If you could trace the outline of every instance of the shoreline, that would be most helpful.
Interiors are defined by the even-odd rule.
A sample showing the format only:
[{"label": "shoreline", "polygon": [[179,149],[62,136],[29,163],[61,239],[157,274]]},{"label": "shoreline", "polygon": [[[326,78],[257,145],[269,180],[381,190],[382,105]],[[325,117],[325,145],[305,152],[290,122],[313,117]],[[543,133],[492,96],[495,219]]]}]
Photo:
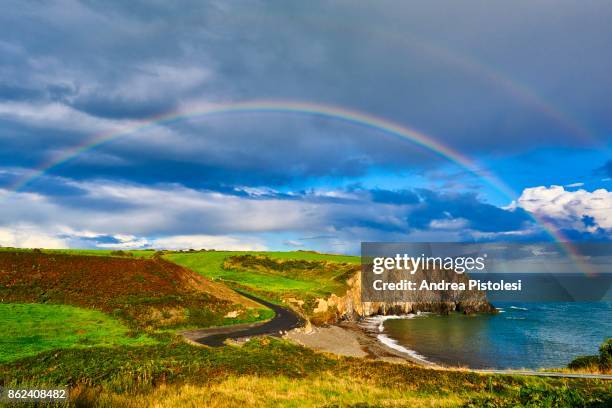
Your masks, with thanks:
[{"label": "shoreline", "polygon": [[400,363],[407,363],[430,368],[446,368],[440,365],[427,360],[423,357],[410,350],[403,351],[386,344],[378,338],[381,334],[373,331],[373,326],[367,327],[363,323],[343,321],[332,325],[320,327],[300,328],[294,329],[286,333],[283,337],[316,351],[330,353],[338,355]]},{"label": "shoreline", "polygon": [[[435,370],[468,371],[480,374],[516,375],[548,377],[612,380],[612,375],[596,373],[562,372],[545,370],[513,369],[481,369],[447,366],[429,361],[411,353],[400,351],[381,342],[378,337],[379,335],[373,328],[378,326],[367,326],[360,322],[352,322],[344,321],[336,324],[321,327],[309,326],[296,328],[284,333],[281,337],[318,352],[363,359],[383,361],[398,364],[406,364]],[[204,331],[216,332],[225,328],[218,327],[201,330],[182,332],[184,339],[189,343],[200,346],[205,346],[202,341],[192,340],[191,336],[200,334]],[[238,345],[248,338],[233,337],[231,342]],[[253,322],[239,326],[252,326]],[[394,318],[411,318],[403,316]]]},{"label": "shoreline", "polygon": [[312,327],[309,332],[302,328],[291,330],[282,337],[319,352],[365,359],[377,360],[400,364],[409,364],[434,370],[459,371],[466,371],[484,375],[515,375],[545,377],[593,379],[608,381],[612,380],[612,375],[597,373],[563,372],[545,370],[515,369],[478,369],[466,367],[456,367],[437,364],[394,349],[381,342],[370,332],[356,322],[342,322],[324,327]]}]

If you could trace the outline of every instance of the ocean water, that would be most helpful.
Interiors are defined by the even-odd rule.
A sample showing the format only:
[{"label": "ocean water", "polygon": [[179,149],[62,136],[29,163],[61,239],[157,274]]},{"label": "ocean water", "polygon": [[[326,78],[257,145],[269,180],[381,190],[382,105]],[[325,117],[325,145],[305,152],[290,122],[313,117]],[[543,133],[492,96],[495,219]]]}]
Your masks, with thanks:
[{"label": "ocean water", "polygon": [[562,367],[579,355],[597,354],[599,345],[608,337],[612,337],[612,302],[561,302],[537,303],[496,302],[495,306],[502,312],[495,315],[484,315],[468,316],[457,314],[442,316],[431,314],[412,315],[407,318],[387,319],[381,320],[378,339],[403,351],[408,351],[414,356],[445,365],[479,368],[517,369],[522,368],[532,369]]}]

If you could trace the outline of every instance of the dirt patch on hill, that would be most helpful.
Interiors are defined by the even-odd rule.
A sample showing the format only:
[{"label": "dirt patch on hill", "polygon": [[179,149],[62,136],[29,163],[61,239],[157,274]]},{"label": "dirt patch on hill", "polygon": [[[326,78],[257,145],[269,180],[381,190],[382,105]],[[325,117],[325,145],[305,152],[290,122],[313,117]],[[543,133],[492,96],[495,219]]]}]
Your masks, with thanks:
[{"label": "dirt patch on hill", "polygon": [[0,300],[6,302],[60,303],[98,309],[117,316],[138,327],[208,326],[228,323],[226,315],[233,316],[233,320],[253,320],[262,306],[218,283],[212,282],[190,270],[157,257],[150,259],[142,259],[38,253],[34,252],[0,252]]}]

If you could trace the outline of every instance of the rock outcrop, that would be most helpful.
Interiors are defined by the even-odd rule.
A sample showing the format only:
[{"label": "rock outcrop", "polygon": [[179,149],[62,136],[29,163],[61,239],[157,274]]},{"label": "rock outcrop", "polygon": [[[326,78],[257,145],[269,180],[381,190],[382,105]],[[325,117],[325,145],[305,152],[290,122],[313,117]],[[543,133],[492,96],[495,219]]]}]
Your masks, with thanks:
[{"label": "rock outcrop", "polygon": [[[384,301],[376,302],[362,301],[362,291],[361,272],[357,272],[347,280],[348,289],[343,296],[333,294],[326,299],[319,299],[315,309],[315,314],[319,313],[331,316],[330,311],[334,310],[336,319],[341,320],[356,320],[362,317],[378,315],[404,314],[422,312],[431,312],[445,314],[452,312],[461,312],[466,314],[485,313],[497,313],[496,309],[487,301],[485,292],[473,290],[457,291],[432,291],[414,294],[410,300]],[[465,274],[452,274],[453,278],[458,282],[466,282],[470,278]]]}]

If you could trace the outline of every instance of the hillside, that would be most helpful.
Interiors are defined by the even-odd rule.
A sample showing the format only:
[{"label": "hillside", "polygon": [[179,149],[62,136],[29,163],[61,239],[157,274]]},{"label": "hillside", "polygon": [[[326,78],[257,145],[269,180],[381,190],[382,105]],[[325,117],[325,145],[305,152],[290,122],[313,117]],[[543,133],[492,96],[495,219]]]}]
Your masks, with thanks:
[{"label": "hillside", "polygon": [[[420,296],[413,296],[408,299],[390,299],[384,302],[362,302],[360,257],[332,255],[302,251],[261,253],[256,252],[191,251],[166,254],[167,259],[191,269],[209,278],[221,281],[231,286],[290,307],[314,324],[334,323],[340,319],[351,319],[378,314],[410,313],[420,311],[442,313],[460,311],[468,314],[495,312],[494,307],[487,302],[484,292],[468,291],[464,297],[448,291],[431,291]],[[442,279],[467,281],[467,274],[444,274],[439,271],[432,271],[429,276],[436,281]],[[418,276],[425,278],[424,272],[420,270]]]},{"label": "hillside", "polygon": [[191,269],[209,278],[217,280],[244,291],[250,292],[271,301],[289,306],[314,323],[325,323],[335,321],[339,316],[336,308],[320,308],[330,296],[343,296],[349,288],[348,282],[360,269],[358,257],[322,254],[304,251],[263,253],[257,252],[199,251],[166,254],[166,259]]},{"label": "hillside", "polygon": [[139,258],[79,255],[63,253],[45,253],[38,251],[6,251],[0,251],[0,299],[4,302],[18,302],[64,304],[100,310],[120,318],[133,327],[144,328],[202,326],[228,324],[257,319],[261,313],[266,313],[260,305],[239,295],[225,286],[211,281],[200,275],[180,266],[157,257],[147,259]]}]

